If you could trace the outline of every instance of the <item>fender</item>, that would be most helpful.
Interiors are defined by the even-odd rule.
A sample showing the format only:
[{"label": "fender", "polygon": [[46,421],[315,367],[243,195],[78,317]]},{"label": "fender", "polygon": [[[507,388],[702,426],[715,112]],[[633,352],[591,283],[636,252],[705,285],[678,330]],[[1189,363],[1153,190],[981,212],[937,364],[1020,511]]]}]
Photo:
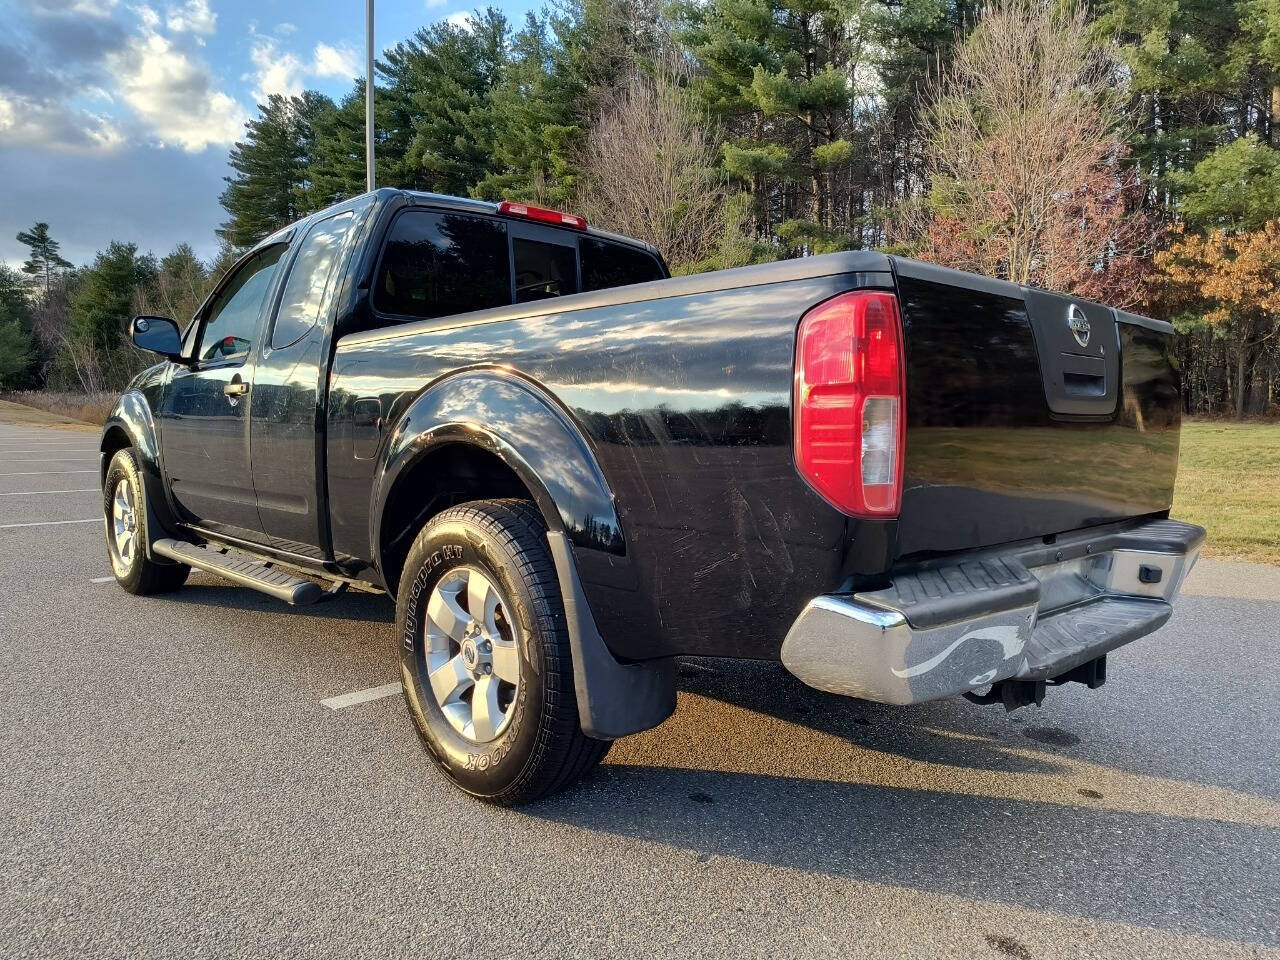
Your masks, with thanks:
[{"label": "fender", "polygon": [[147,371],[134,381],[134,386],[119,398],[105,422],[100,444],[100,485],[104,484],[111,456],[124,446],[129,445],[137,451],[144,483],[146,500],[145,509],[146,530],[145,545],[148,557],[158,563],[171,563],[169,559],[152,554],[151,545],[155,540],[174,536],[178,527],[170,509],[165,491],[153,414],[147,397],[138,387],[153,371]]},{"label": "fender", "polygon": [[461,371],[432,383],[410,403],[391,431],[375,475],[371,506],[371,554],[381,567],[381,517],[400,473],[422,456],[447,443],[468,443],[494,454],[516,473],[531,493],[550,530],[565,533],[574,546],[625,554],[624,536],[610,489],[589,445],[570,415],[540,387],[513,371],[489,367]]},{"label": "fender", "polygon": [[675,673],[669,660],[622,664],[614,658],[596,628],[580,584],[574,547],[625,555],[625,540],[611,492],[588,442],[568,412],[541,387],[511,370],[488,367],[457,372],[430,385],[411,402],[390,433],[375,478],[371,507],[371,554],[381,570],[382,516],[397,480],[409,465],[446,443],[472,443],[500,458],[521,480],[532,495],[547,524],[549,545],[565,605],[579,714],[584,732],[599,739],[612,739],[658,725],[673,712],[675,705]]}]

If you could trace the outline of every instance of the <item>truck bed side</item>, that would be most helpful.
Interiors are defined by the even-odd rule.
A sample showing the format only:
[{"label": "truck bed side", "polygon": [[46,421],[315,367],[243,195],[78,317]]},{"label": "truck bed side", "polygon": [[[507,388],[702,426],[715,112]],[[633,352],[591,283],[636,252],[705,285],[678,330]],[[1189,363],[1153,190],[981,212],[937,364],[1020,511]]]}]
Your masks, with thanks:
[{"label": "truck bed side", "polygon": [[[795,331],[802,312],[845,289],[890,284],[886,258],[872,254],[846,254],[656,282],[387,329],[346,338],[338,345],[331,382],[328,462],[335,550],[349,557],[369,556],[370,491],[377,481],[378,454],[357,460],[356,452],[379,446],[357,414],[362,400],[378,398],[389,433],[422,389],[457,371],[499,365],[529,379],[569,411],[586,437],[616,502],[625,543],[619,551],[589,545],[579,536],[575,549],[579,572],[601,632],[617,657],[644,658],[676,653],[774,658],[787,627],[815,591],[837,585],[846,559],[849,520],[819,498],[797,474],[792,459],[789,416]],[[857,540],[880,556],[867,564],[885,566],[884,546],[893,538],[875,532]],[[483,420],[493,412],[461,405],[458,418]]]}]

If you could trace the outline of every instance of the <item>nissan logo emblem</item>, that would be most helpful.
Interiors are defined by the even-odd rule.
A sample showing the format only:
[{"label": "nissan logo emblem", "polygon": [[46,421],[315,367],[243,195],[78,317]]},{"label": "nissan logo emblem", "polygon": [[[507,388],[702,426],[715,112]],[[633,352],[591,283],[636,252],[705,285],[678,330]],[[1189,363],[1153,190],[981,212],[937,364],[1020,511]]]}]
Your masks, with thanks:
[{"label": "nissan logo emblem", "polygon": [[1082,308],[1072,303],[1067,310],[1067,323],[1077,343],[1082,347],[1087,347],[1089,342],[1091,329],[1090,323]]}]

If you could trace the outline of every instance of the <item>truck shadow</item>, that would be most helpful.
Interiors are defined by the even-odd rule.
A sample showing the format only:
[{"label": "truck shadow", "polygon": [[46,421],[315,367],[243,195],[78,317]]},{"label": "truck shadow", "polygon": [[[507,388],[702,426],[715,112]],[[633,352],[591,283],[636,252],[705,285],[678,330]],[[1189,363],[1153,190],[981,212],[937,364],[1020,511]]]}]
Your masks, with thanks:
[{"label": "truck shadow", "polygon": [[993,901],[1057,914],[1216,937],[1241,943],[1280,946],[1273,913],[1280,894],[1275,868],[1280,852],[1274,828],[974,796],[940,790],[901,789],[801,778],[622,765],[606,765],[581,795],[546,802],[530,813],[549,820],[685,850],[700,860],[721,857],[879,885],[895,886],[982,902]]},{"label": "truck shadow", "polygon": [[1121,771],[1077,756],[1078,751],[1027,737],[1001,715],[997,724],[969,704],[947,702],[903,710],[811,692],[773,664],[686,662],[681,667],[681,707],[665,726],[616,744],[606,765],[583,787],[528,809],[531,816],[682,849],[698,859],[725,857],[805,872],[1184,933],[1199,933],[1249,944],[1280,945],[1274,907],[1280,900],[1280,804],[1227,789]]}]

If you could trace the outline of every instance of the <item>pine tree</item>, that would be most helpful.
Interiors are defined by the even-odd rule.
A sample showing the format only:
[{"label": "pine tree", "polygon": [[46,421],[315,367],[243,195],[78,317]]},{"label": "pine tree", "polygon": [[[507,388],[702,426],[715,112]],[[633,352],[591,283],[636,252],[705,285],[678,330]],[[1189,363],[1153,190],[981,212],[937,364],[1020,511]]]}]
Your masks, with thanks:
[{"label": "pine tree", "polygon": [[184,242],[179,244],[160,261],[153,283],[143,286],[135,299],[138,311],[173,318],[182,326],[192,318],[212,287],[212,280],[209,269],[199,260],[190,244]]},{"label": "pine tree", "polygon": [[1100,35],[1115,38],[1128,66],[1138,133],[1133,143],[1133,158],[1152,187],[1150,200],[1171,207],[1178,192],[1176,174],[1190,169],[1223,144],[1254,131],[1265,139],[1272,135],[1271,103],[1280,79],[1280,10],[1270,10],[1276,0],[1107,0],[1095,27]]},{"label": "pine tree", "polygon": [[13,389],[27,385],[36,359],[36,355],[31,327],[31,306],[22,279],[6,266],[0,263],[0,388]]},{"label": "pine tree", "polygon": [[260,108],[258,117],[247,122],[245,139],[234,144],[228,161],[237,176],[225,178],[228,185],[219,201],[231,216],[217,233],[236,247],[247,247],[309,212],[309,197],[313,195],[308,180],[310,161],[314,149],[316,121],[334,109],[332,101],[312,90],[299,97],[288,98],[273,94]]},{"label": "pine tree", "polygon": [[91,392],[123,385],[136,370],[139,361],[124,349],[126,331],[135,311],[135,305],[146,292],[153,290],[157,269],[154,258],[148,255],[139,255],[136,244],[113,241],[106,250],[98,254],[92,266],[86,269],[70,300],[65,351],[83,387]]},{"label": "pine tree", "polygon": [[813,250],[846,245],[851,240],[841,234],[853,223],[852,186],[848,175],[855,156],[853,133],[854,80],[861,42],[849,32],[860,22],[858,11],[842,0],[713,0],[681,6],[682,38],[704,69],[694,88],[707,107],[726,118],[734,134],[724,152],[726,172],[748,185],[757,200],[760,231],[773,232],[781,221],[788,221],[783,232],[797,247]]},{"label": "pine tree", "polygon": [[[307,185],[306,205],[308,210],[317,210],[364,192],[366,188],[365,139],[365,82],[361,79],[354,90],[342,99],[339,105],[328,110],[318,112],[313,121],[315,141],[306,173]],[[379,186],[398,185],[389,178],[387,172],[391,152],[383,139],[376,144],[377,181]],[[382,122],[386,107],[380,96],[376,102],[377,130],[380,134],[387,128]]]},{"label": "pine tree", "polygon": [[508,30],[505,16],[490,8],[473,20],[467,30],[444,21],[423,30],[387,52],[379,72],[388,81],[385,96],[390,128],[385,130],[393,160],[389,178],[397,186],[461,195],[491,172],[495,132],[495,118],[491,94],[504,66]]},{"label": "pine tree", "polygon": [[492,95],[495,119],[494,169],[471,189],[473,195],[487,199],[516,199],[565,205],[573,195],[574,161],[582,130],[574,105],[563,94],[566,71],[557,64],[559,53],[547,20],[529,12],[524,27],[513,37],[511,59]]},{"label": "pine tree", "polygon": [[31,249],[31,257],[23,264],[22,271],[43,282],[44,291],[48,292],[59,272],[71,268],[72,264],[60,255],[60,243],[51,237],[48,223],[37,221],[30,230],[18,233],[16,239]]}]

